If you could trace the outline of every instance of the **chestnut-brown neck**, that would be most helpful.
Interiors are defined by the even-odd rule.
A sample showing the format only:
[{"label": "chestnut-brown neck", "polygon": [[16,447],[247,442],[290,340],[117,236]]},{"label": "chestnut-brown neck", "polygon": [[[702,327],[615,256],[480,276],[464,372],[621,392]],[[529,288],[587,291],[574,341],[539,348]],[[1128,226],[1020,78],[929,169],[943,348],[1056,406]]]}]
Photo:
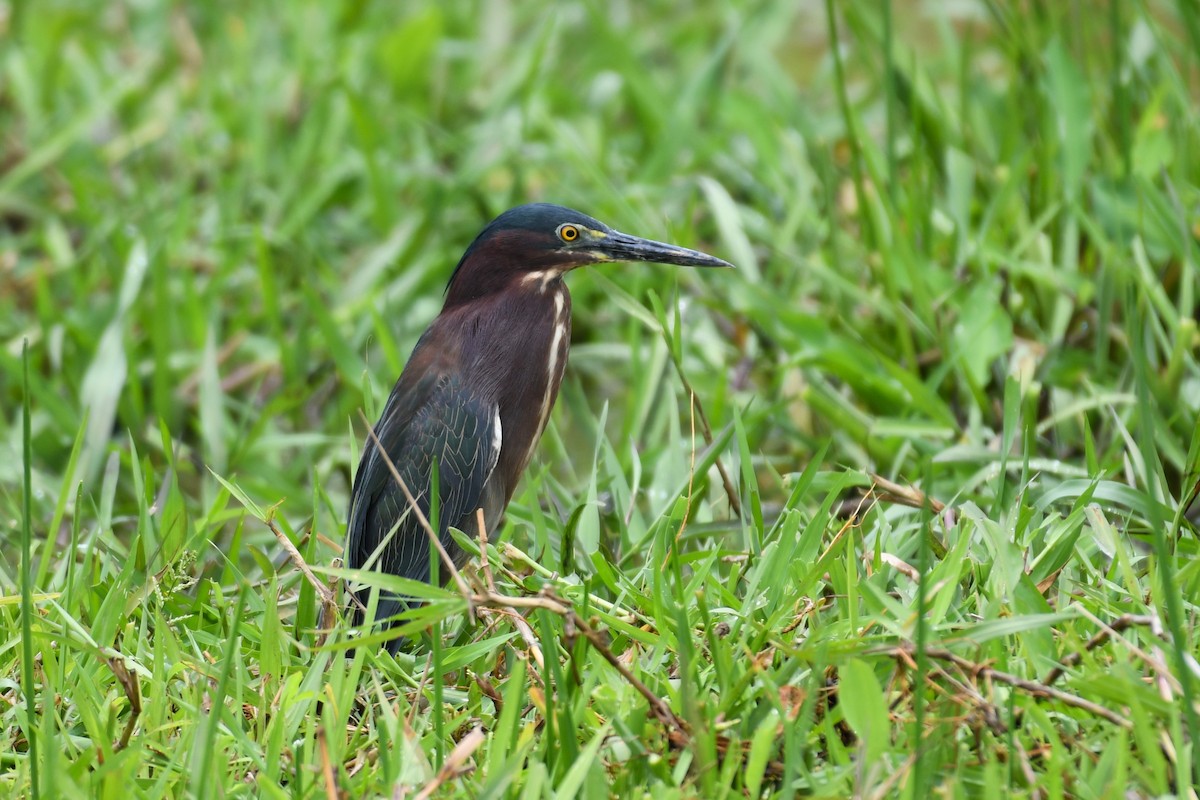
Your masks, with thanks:
[{"label": "chestnut-brown neck", "polygon": [[551,237],[523,231],[499,231],[491,234],[483,241],[477,240],[462,257],[449,282],[444,311],[496,294],[513,291],[524,291],[521,281],[529,274],[565,269],[568,265],[566,256],[554,247],[555,240]]}]

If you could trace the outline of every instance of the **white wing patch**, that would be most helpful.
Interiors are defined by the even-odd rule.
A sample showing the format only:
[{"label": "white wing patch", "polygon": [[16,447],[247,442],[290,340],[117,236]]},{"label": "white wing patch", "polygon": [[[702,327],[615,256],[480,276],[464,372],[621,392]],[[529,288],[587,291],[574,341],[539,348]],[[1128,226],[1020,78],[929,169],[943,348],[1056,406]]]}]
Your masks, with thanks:
[{"label": "white wing patch", "polygon": [[498,461],[502,446],[503,440],[503,435],[501,419],[498,402],[493,408],[493,433],[491,445],[491,451],[489,454],[489,465],[488,473],[490,474]]}]

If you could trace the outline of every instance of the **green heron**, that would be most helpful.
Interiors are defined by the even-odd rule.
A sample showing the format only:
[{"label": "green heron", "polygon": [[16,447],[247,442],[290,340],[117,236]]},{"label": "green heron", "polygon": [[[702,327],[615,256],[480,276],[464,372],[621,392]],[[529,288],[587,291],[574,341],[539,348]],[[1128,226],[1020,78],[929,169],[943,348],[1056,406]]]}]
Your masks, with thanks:
[{"label": "green heron", "polygon": [[[351,493],[344,561],[350,568],[378,570],[426,583],[430,578],[430,540],[421,519],[429,519],[435,457],[437,470],[439,540],[457,567],[466,557],[448,533],[450,526],[477,537],[477,509],[482,509],[486,531],[496,529],[547,423],[564,374],[569,349],[571,300],[562,276],[576,267],[599,262],[636,261],[702,267],[731,267],[727,262],[701,252],[624,234],[578,211],[551,204],[530,204],[508,210],[487,225],[465,252],[449,280],[443,310],[421,336],[388,399],[371,438],[366,441]],[[392,618],[409,605],[403,597],[384,592],[378,600],[376,619]],[[388,462],[394,466],[422,514],[415,515]],[[361,623],[366,602],[365,591],[355,593],[355,617]],[[394,653],[402,640],[391,639],[386,646]]]}]

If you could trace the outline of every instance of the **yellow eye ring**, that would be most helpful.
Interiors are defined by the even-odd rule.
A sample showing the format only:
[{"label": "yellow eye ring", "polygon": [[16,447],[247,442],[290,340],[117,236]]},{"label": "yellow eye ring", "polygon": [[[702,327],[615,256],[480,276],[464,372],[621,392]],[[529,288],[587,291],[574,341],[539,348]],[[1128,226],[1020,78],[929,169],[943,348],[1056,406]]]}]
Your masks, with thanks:
[{"label": "yellow eye ring", "polygon": [[565,242],[573,242],[579,238],[579,231],[577,227],[566,223],[565,225],[561,226],[558,233],[559,237]]}]

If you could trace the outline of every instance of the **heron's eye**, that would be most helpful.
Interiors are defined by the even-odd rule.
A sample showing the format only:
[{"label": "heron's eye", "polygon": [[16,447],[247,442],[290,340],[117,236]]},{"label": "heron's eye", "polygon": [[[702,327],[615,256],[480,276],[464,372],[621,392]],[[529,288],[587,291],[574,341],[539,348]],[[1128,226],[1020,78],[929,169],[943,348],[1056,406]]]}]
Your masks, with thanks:
[{"label": "heron's eye", "polygon": [[558,233],[559,237],[565,242],[572,242],[578,239],[579,235],[579,230],[575,225],[565,224],[559,227]]}]

